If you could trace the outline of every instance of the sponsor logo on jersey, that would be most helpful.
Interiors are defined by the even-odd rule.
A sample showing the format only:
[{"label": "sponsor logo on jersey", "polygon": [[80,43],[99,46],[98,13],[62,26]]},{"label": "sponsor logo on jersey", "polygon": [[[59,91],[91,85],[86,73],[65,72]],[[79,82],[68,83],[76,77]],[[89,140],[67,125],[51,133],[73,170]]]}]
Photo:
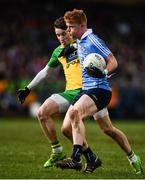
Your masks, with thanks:
[{"label": "sponsor logo on jersey", "polygon": [[77,58],[77,51],[74,51],[74,52],[68,55],[67,54],[66,61],[68,63],[72,61]]},{"label": "sponsor logo on jersey", "polygon": [[73,64],[79,63],[78,56],[77,55],[77,51],[75,51],[66,57],[66,61],[67,63],[66,68],[69,68],[71,64],[72,65],[75,65]]}]

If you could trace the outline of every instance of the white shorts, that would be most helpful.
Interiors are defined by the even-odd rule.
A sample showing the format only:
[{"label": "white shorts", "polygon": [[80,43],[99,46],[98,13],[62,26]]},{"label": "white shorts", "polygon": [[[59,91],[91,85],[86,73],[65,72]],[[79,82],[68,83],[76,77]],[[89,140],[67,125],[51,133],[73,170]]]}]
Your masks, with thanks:
[{"label": "white shorts", "polygon": [[[58,94],[52,94],[49,98],[56,102],[57,103],[59,107],[59,111],[60,113],[64,113],[67,112],[68,109],[71,104],[69,101],[60,95]],[[103,109],[93,115],[94,120],[96,120],[100,118],[102,118],[108,115],[108,111],[107,108],[103,108]]]},{"label": "white shorts", "polygon": [[52,94],[49,98],[56,102],[58,104],[59,108],[59,112],[61,113],[65,113],[68,109],[70,105],[70,102],[66,99],[60,95],[58,94]]}]

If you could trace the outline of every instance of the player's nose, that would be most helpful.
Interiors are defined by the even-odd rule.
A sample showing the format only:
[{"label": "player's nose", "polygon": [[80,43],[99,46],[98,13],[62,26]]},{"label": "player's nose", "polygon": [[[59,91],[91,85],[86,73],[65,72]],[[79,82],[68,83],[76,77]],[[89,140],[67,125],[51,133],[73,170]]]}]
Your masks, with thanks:
[{"label": "player's nose", "polygon": [[70,27],[67,27],[67,32],[70,32]]}]

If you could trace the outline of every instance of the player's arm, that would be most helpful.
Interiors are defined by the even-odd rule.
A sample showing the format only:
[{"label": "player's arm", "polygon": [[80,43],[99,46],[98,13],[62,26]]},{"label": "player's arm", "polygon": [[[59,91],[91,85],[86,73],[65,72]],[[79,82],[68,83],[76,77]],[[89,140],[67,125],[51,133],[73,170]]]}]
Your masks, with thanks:
[{"label": "player's arm", "polygon": [[54,69],[55,68],[52,68],[47,65],[46,64],[45,68],[40,71],[28,85],[23,89],[19,89],[17,93],[19,102],[22,104],[23,104],[26,98],[29,94],[31,90],[32,89],[38,85],[40,83],[45,80]]},{"label": "player's arm", "polygon": [[118,63],[116,59],[112,53],[110,54],[109,55],[106,59],[106,63],[107,61],[106,66],[107,74],[110,74],[116,70],[118,66]]},{"label": "player's arm", "polygon": [[118,63],[116,59],[112,53],[110,53],[106,59],[106,68],[102,71],[101,72],[103,77],[111,77],[113,73],[117,68],[118,67]]},{"label": "player's arm", "polygon": [[[106,61],[106,68],[103,70],[98,69],[100,68],[94,67],[87,70],[91,72],[88,73],[92,74],[93,77],[99,78],[103,78],[108,76],[109,75],[117,68],[118,64],[116,60],[116,59],[112,53],[106,45],[103,40],[99,39],[100,38],[94,39],[97,37],[90,37],[90,40],[94,45],[101,56],[103,56],[103,57]],[[93,42],[92,40],[93,38]]]},{"label": "player's arm", "polygon": [[112,53],[110,53],[106,59],[106,68],[103,70],[102,70],[98,68],[93,66],[92,68],[92,66],[88,67],[85,68],[87,73],[91,76],[94,77],[99,78],[103,78],[108,76],[109,78],[109,75],[113,72],[114,72],[118,65],[117,61],[116,60],[116,59]]},{"label": "player's arm", "polygon": [[60,58],[61,56],[66,57],[68,55],[69,55],[75,51],[77,50],[76,45],[76,43],[72,43],[72,44],[67,45],[62,51],[59,56]]},{"label": "player's arm", "polygon": [[40,71],[28,85],[23,89],[19,89],[17,93],[18,99],[21,104],[23,104],[26,98],[29,94],[32,88],[33,89],[35,87],[49,76],[49,73],[50,75],[53,71],[55,67],[56,68],[60,63],[58,60],[58,55],[61,53],[62,49],[58,47],[59,48],[56,48],[52,54],[52,55],[48,63],[45,67],[45,68]]},{"label": "player's arm", "polygon": [[46,64],[45,68],[40,71],[34,78],[27,86],[27,88],[31,90],[32,89],[37,86],[37,85],[43,81],[47,78],[48,78],[51,73],[52,71],[53,73],[54,68],[52,68],[47,65]]}]

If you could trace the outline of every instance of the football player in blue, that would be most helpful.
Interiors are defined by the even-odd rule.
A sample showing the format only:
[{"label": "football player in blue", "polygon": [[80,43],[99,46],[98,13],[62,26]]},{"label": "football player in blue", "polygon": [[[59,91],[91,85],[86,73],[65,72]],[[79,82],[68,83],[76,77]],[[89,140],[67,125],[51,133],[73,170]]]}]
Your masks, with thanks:
[{"label": "football player in blue", "polygon": [[[73,9],[75,10],[66,12],[64,16],[66,24],[70,33],[74,39],[77,39],[77,51],[80,62],[82,72],[83,86],[82,91],[78,95],[75,100],[69,108],[66,114],[64,121],[69,121],[71,122],[73,138],[73,151],[71,157],[57,163],[56,166],[65,169],[78,169],[78,167],[82,166],[81,157],[83,150],[83,141],[85,138],[85,127],[83,121],[86,117],[91,116],[95,113],[106,107],[109,103],[111,99],[111,88],[107,78],[107,75],[112,73],[118,66],[116,59],[112,53],[102,40],[96,35],[92,31],[92,29],[87,29],[87,19],[86,15],[83,10]],[[125,152],[130,163],[132,167],[136,174],[142,174],[142,167],[140,157],[133,152],[125,134],[118,129],[113,126],[110,120],[104,121],[98,121],[99,125],[104,132],[115,140]],[[104,57],[107,63],[106,68],[107,69],[101,70],[95,67],[91,67],[83,68],[83,62],[86,56],[91,53],[97,53]],[[90,159],[90,163],[87,164],[84,171],[88,173],[93,172],[96,168],[99,160],[95,157],[93,155]]]}]

